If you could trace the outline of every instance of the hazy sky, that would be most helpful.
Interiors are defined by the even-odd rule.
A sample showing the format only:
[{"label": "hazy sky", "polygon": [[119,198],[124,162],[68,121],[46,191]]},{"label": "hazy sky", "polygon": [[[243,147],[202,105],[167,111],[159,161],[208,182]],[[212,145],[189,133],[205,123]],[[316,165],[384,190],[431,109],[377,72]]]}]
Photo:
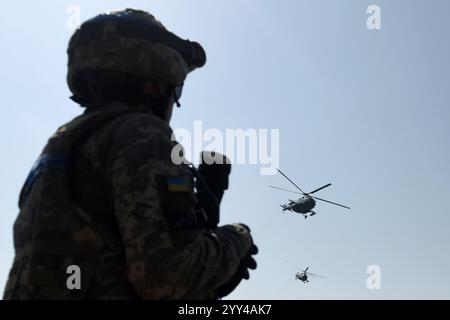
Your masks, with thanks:
[{"label": "hazy sky", "polygon": [[[0,129],[1,171],[0,194],[0,287],[2,291],[13,259],[12,226],[18,212],[17,203],[19,191],[28,172],[49,137],[59,125],[83,111],[68,99],[70,93],[65,83],[67,42],[72,32],[67,26],[69,5],[79,5],[82,21],[109,9],[129,7],[145,9],[153,13],[171,30],[183,37],[201,42],[208,54],[207,65],[188,77],[182,99],[182,108],[175,110],[172,127],[193,130],[194,120],[202,120],[204,129],[280,129],[280,167],[306,191],[330,182],[334,185],[318,193],[320,197],[352,206],[350,211],[324,203],[317,203],[317,215],[305,221],[301,215],[282,214],[279,205],[294,195],[267,188],[271,184],[291,188],[281,176],[261,176],[259,165],[234,165],[229,189],[223,201],[222,222],[246,222],[251,228],[260,252],[257,258],[260,267],[228,298],[241,299],[337,299],[450,298],[450,200],[450,105],[450,53],[448,15],[450,2],[445,0],[421,1],[309,0],[247,1],[42,1],[36,2],[19,0],[3,2],[0,21],[2,121]],[[368,30],[366,8],[374,3],[381,8],[381,30]],[[314,279],[306,285],[294,280],[296,270],[291,264],[325,275],[327,279]],[[367,269],[372,264],[381,268],[381,290],[369,290],[366,285]]]}]

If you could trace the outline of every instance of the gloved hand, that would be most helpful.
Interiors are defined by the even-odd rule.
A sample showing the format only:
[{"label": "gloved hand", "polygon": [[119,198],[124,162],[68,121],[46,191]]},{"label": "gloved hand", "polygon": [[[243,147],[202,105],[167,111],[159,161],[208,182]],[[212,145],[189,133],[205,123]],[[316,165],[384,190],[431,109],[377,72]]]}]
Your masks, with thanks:
[{"label": "gloved hand", "polygon": [[[220,287],[216,291],[216,297],[220,299],[230,294],[240,283],[243,279],[248,280],[250,276],[249,275],[249,269],[255,270],[257,266],[256,260],[252,256],[258,254],[258,247],[253,243],[247,254],[241,261],[239,266],[236,272],[229,281]],[[246,228],[250,231],[250,229],[246,225],[242,225]]]},{"label": "gloved hand", "polygon": [[202,151],[200,155],[201,160],[200,164],[198,168],[198,172],[203,179],[209,189],[213,194],[216,198],[218,203],[220,204],[224,193],[224,191],[228,189],[229,181],[229,176],[231,172],[231,167],[230,160],[225,156],[219,153],[206,151]]},{"label": "gloved hand", "polygon": [[[228,189],[229,177],[231,170],[230,160],[225,156],[219,153],[203,151],[200,156],[201,158],[201,163],[198,168],[197,173],[200,177],[197,176],[196,186],[197,192],[197,196],[203,209],[204,209],[208,217],[208,227],[212,229],[216,228],[220,220],[220,203],[226,189]],[[213,162],[215,159],[218,163]]]}]

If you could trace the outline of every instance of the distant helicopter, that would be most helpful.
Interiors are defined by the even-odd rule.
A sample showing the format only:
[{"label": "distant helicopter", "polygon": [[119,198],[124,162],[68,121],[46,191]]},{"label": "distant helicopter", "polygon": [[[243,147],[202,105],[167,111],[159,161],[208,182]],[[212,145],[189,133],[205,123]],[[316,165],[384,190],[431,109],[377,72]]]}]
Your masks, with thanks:
[{"label": "distant helicopter", "polygon": [[303,271],[301,272],[297,272],[294,279],[302,281],[304,283],[309,283],[308,276],[310,276],[314,278],[319,277],[324,279],[326,278],[320,275],[308,272],[306,271],[310,268],[308,267]]},{"label": "distant helicopter", "polygon": [[303,190],[299,187],[279,169],[276,170],[281,174],[298,189],[302,193],[281,188],[274,186],[269,186],[269,187],[277,189],[284,191],[296,193],[303,196],[296,201],[290,199],[288,204],[279,205],[283,208],[283,213],[287,210],[293,212],[299,213],[304,215],[305,219],[308,217],[308,212],[310,217],[316,214],[316,212],[312,210],[316,204],[316,200],[324,201],[347,209],[351,209],[349,207],[317,197],[310,195],[321,190],[331,185],[331,183],[329,183],[308,193],[303,192]]}]

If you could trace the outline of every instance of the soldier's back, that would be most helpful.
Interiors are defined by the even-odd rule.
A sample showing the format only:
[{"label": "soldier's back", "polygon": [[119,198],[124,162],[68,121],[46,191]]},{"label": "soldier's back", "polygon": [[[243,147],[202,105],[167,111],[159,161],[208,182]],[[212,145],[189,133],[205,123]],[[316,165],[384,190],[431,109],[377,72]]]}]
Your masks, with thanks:
[{"label": "soldier's back", "polygon": [[[127,276],[123,245],[114,215],[114,202],[112,198],[108,177],[111,173],[108,164],[116,143],[123,141],[122,133],[130,135],[141,130],[149,130],[147,135],[149,139],[170,139],[171,129],[156,117],[140,112],[131,112],[121,106],[90,112],[75,119],[59,129],[49,142],[25,183],[20,200],[20,212],[14,226],[14,238],[16,255],[5,290],[4,299],[123,299],[138,298]],[[138,166],[140,159],[135,159]],[[153,154],[159,150],[151,150]]]}]

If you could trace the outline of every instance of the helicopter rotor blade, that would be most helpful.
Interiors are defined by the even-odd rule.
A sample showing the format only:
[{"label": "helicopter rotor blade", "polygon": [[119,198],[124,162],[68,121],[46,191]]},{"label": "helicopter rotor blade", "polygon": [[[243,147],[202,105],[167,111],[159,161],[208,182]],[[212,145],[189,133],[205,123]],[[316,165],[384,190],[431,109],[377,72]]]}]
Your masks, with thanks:
[{"label": "helicopter rotor blade", "polygon": [[314,196],[310,196],[313,198],[317,200],[323,201],[328,203],[332,204],[348,209],[349,209],[351,208],[337,203],[333,202],[320,198]]},{"label": "helicopter rotor blade", "polygon": [[325,188],[330,186],[332,184],[330,183],[329,183],[325,185],[310,192],[307,194],[312,194],[321,190]]},{"label": "helicopter rotor blade", "polygon": [[278,168],[277,171],[281,174],[290,182],[299,190],[300,190],[302,194],[306,195],[306,193],[299,187],[289,178],[280,170]]},{"label": "helicopter rotor blade", "polygon": [[307,271],[307,275],[311,276],[315,278],[319,277],[320,278],[326,279],[326,277],[316,274],[308,272]]},{"label": "helicopter rotor blade", "polygon": [[274,186],[270,185],[269,187],[276,189],[277,189],[288,192],[299,194],[302,194],[299,192],[290,190]]}]

